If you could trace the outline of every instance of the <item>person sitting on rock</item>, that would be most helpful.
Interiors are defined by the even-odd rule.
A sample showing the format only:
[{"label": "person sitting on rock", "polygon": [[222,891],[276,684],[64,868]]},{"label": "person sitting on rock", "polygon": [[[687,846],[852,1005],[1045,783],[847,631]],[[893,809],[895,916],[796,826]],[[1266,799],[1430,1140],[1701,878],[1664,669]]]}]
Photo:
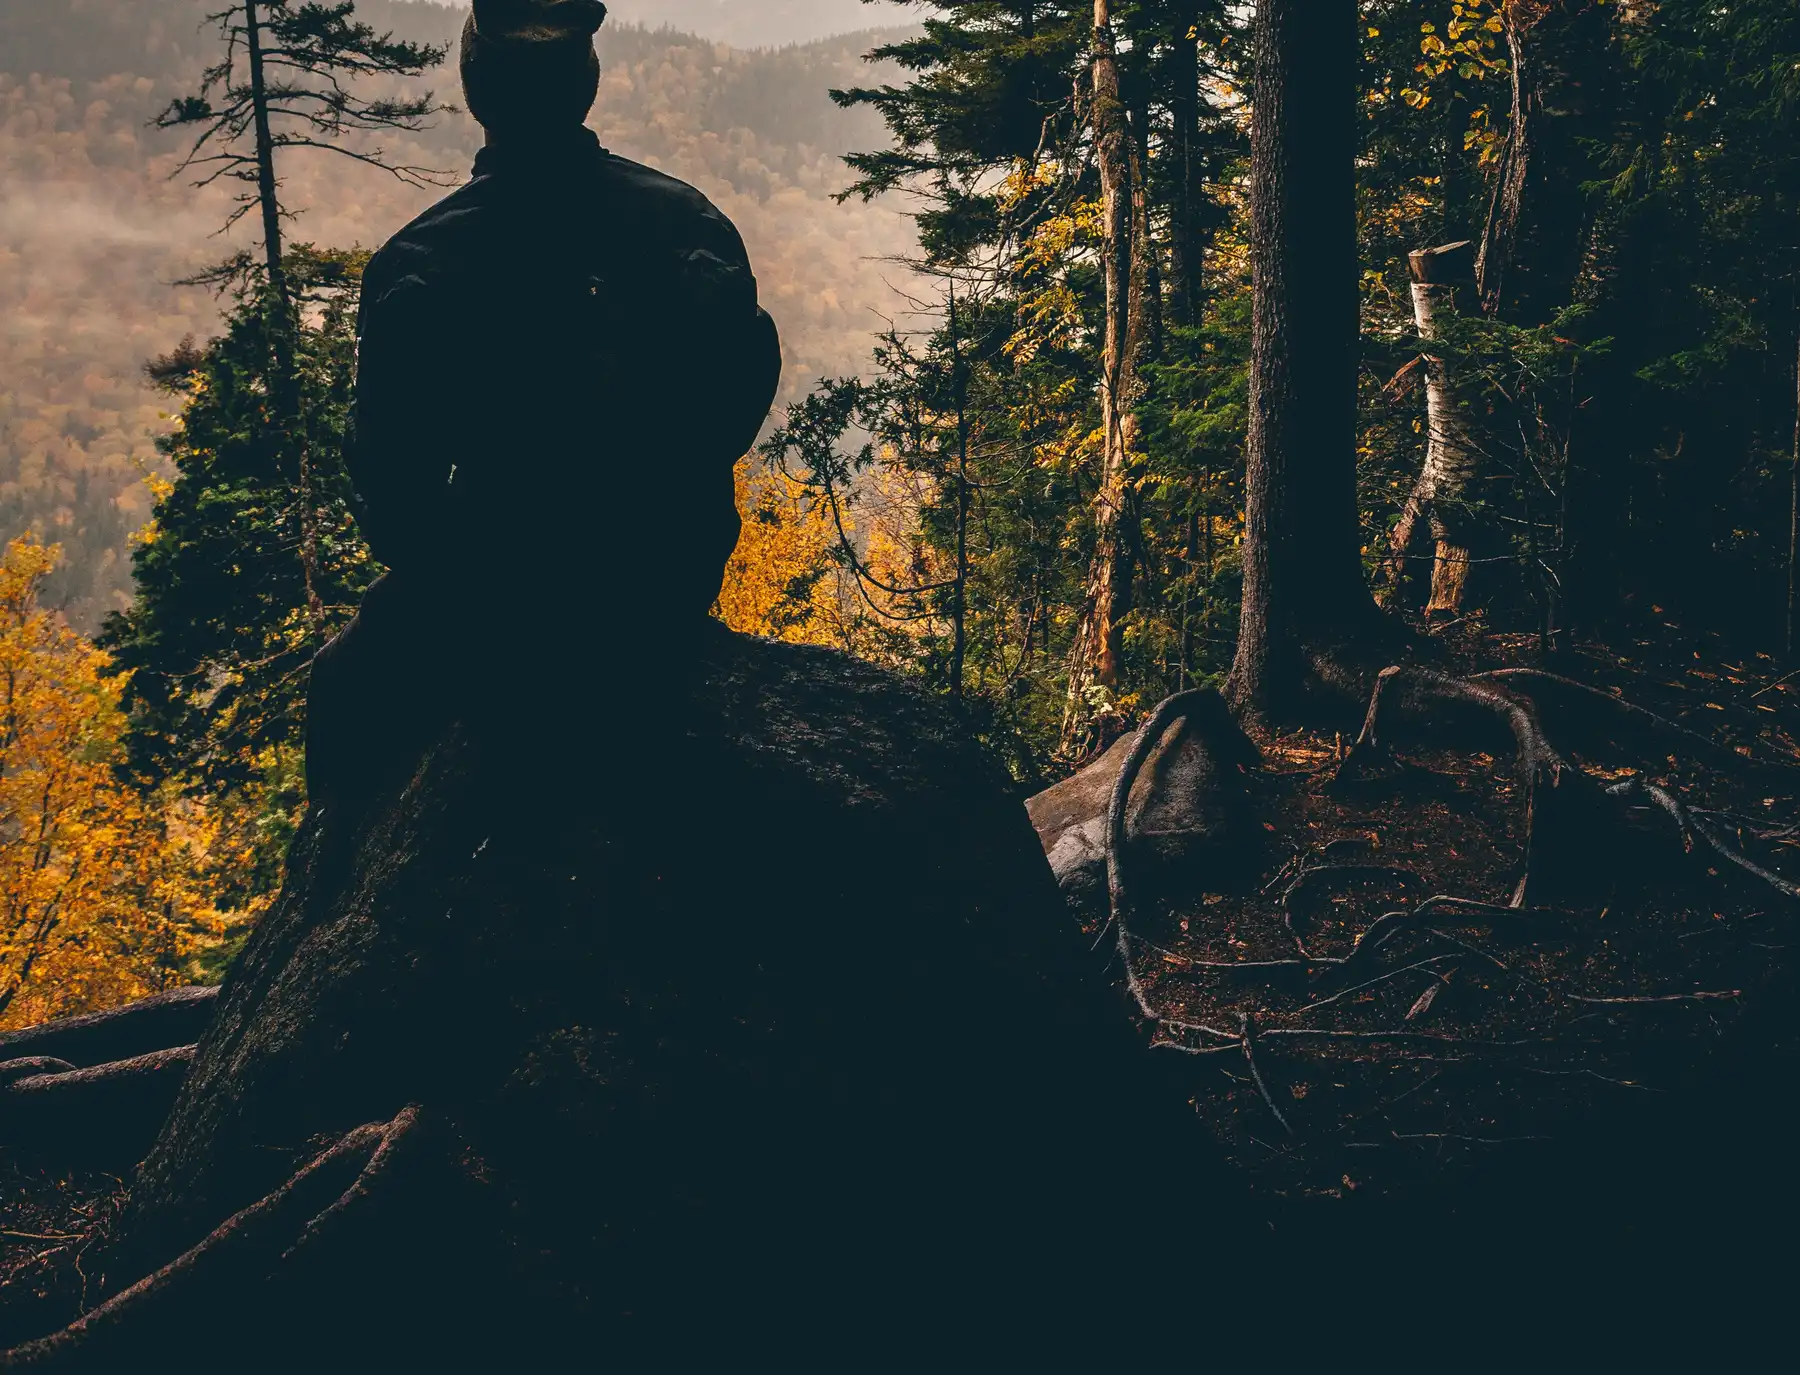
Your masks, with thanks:
[{"label": "person sitting on rock", "polygon": [[[1146,1320],[1209,1337],[1245,1320],[1218,1295],[1234,1273],[1257,1276],[1254,1221],[1190,1108],[1186,1057],[1149,1055],[1119,969],[1067,913],[1018,793],[955,703],[843,652],[734,634],[708,616],[737,528],[731,471],[772,403],[780,356],[736,233],[695,191],[603,152],[579,123],[595,93],[595,3],[477,3],[462,52],[469,104],[490,133],[473,181],[387,244],[367,272],[355,479],[386,577],[317,667],[310,745],[315,802],[287,855],[282,894],[251,933],[102,1253],[67,1252],[103,1282],[70,1281],[97,1309],[12,1356],[18,1368],[109,1374],[149,1366],[202,1331],[211,1351],[262,1370],[684,1370],[755,1364],[880,1368],[910,1339],[937,1365],[1064,1339],[1074,1323],[1129,1336]],[[1221,1315],[1203,1326],[1180,1315],[1195,1294]]]},{"label": "person sitting on rock", "polygon": [[[697,189],[606,150],[583,122],[597,96],[600,69],[592,38],[607,14],[599,0],[478,0],[461,36],[461,73],[468,106],[487,134],[470,182],[407,225],[375,255],[364,274],[355,437],[348,459],[364,532],[388,573],[370,592],[355,622],[315,663],[310,709],[309,776],[315,796],[365,788],[386,766],[410,762],[460,690],[479,699],[484,675],[550,644],[596,646],[627,618],[631,644],[645,656],[676,644],[709,613],[740,531],[732,473],[768,414],[782,371],[780,344],[737,230]],[[497,649],[478,661],[446,651],[473,639]],[[567,672],[618,673],[618,663],[573,663]]]}]

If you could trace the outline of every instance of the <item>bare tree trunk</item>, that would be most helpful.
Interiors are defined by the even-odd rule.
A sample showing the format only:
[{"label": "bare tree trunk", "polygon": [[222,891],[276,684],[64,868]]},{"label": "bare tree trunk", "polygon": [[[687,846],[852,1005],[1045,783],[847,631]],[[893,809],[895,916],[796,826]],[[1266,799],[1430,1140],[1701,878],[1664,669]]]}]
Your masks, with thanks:
[{"label": "bare tree trunk", "polygon": [[245,37],[248,69],[251,86],[257,168],[258,198],[264,236],[265,263],[271,290],[285,303],[287,295],[282,256],[283,249],[272,133],[269,116],[262,44],[262,24],[258,12],[258,0],[244,0]]},{"label": "bare tree trunk", "polygon": [[1355,467],[1356,375],[1359,338],[1359,266],[1355,218],[1356,91],[1360,29],[1354,0],[1261,0],[1256,13],[1256,80],[1253,97],[1251,255],[1255,288],[1250,388],[1243,602],[1237,656],[1226,694],[1235,710],[1256,721],[1305,715],[1312,698],[1362,698],[1380,666],[1371,656],[1391,635],[1375,608],[1362,570]]},{"label": "bare tree trunk", "polygon": [[1137,188],[1143,178],[1121,93],[1110,0],[1095,0],[1092,117],[1103,198],[1106,323],[1100,393],[1103,447],[1101,483],[1095,501],[1096,544],[1088,575],[1084,611],[1069,660],[1069,682],[1063,734],[1063,749],[1078,752],[1085,729],[1091,688],[1115,686],[1118,682],[1123,620],[1130,610],[1132,581],[1130,473],[1138,447],[1138,365],[1143,343],[1148,250],[1147,211]]},{"label": "bare tree trunk", "polygon": [[1785,648],[1788,659],[1793,660],[1796,646],[1796,623],[1797,601],[1800,597],[1800,343],[1796,345],[1796,424],[1791,475],[1791,512]]},{"label": "bare tree trunk", "polygon": [[[1477,452],[1458,398],[1455,378],[1445,360],[1428,352],[1425,359],[1428,443],[1427,458],[1392,535],[1382,583],[1389,599],[1400,593],[1419,521],[1427,521],[1436,545],[1428,612],[1458,613],[1463,607],[1472,557],[1470,523],[1466,515],[1467,491],[1476,472]],[[1440,337],[1443,322],[1456,313],[1458,288],[1470,282],[1472,244],[1466,241],[1411,253],[1412,298],[1419,337],[1427,349]]]},{"label": "bare tree trunk", "polygon": [[1171,273],[1169,315],[1175,325],[1189,327],[1201,322],[1203,296],[1203,246],[1199,215],[1201,167],[1199,153],[1200,126],[1198,5],[1188,4],[1182,18],[1186,25],[1176,42],[1175,81],[1171,103],[1175,142],[1176,184],[1171,217]]},{"label": "bare tree trunk", "polygon": [[1528,326],[1543,324],[1568,303],[1586,245],[1588,157],[1580,145],[1594,116],[1604,116],[1604,93],[1594,74],[1606,71],[1606,54],[1612,39],[1612,13],[1598,0],[1514,0],[1502,10],[1509,49],[1512,101],[1508,135],[1478,259],[1477,276],[1485,313]]},{"label": "bare tree trunk", "polygon": [[287,432],[297,450],[299,517],[301,529],[300,553],[308,614],[316,631],[323,623],[323,606],[319,591],[317,516],[309,448],[304,430],[303,409],[294,343],[298,317],[285,275],[273,136],[269,116],[258,0],[244,0],[245,43],[251,88],[257,167],[258,198],[264,237],[265,264],[272,307],[270,326],[276,374],[273,392],[277,409],[276,424]]},{"label": "bare tree trunk", "polygon": [[970,432],[967,406],[968,378],[961,347],[955,287],[952,280],[949,292],[949,325],[952,345],[958,445],[957,470],[956,568],[953,592],[953,641],[950,694],[957,698],[963,695],[967,647],[968,575],[968,529],[970,514],[969,444]]}]

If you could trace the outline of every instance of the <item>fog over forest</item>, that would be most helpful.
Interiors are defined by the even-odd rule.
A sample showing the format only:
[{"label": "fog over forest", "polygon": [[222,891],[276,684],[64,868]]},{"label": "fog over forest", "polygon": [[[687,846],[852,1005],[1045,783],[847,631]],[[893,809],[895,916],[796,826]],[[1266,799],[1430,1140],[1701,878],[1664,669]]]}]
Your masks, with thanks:
[{"label": "fog over forest", "polygon": [[[168,401],[143,382],[140,365],[190,334],[206,338],[220,316],[209,292],[172,283],[256,240],[250,221],[219,238],[231,192],[173,175],[183,144],[147,123],[173,96],[190,92],[219,41],[203,24],[206,0],[7,0],[0,18],[0,406],[0,540],[30,528],[63,544],[67,557],[49,595],[84,630],[129,599],[129,540],[147,519]],[[619,0],[599,42],[605,73],[592,123],[610,148],[696,183],[740,225],[785,338],[787,400],[804,393],[816,377],[861,367],[871,335],[900,303],[889,285],[912,234],[894,207],[833,203],[849,177],[840,155],[885,142],[878,120],[866,111],[838,111],[827,89],[868,79],[861,57],[877,40],[852,26],[907,19],[906,7],[849,0]],[[374,248],[439,194],[335,157],[297,152],[281,164],[295,242]],[[464,176],[480,130],[462,113],[442,116],[429,131],[382,140],[393,159]],[[400,0],[362,0],[358,15],[407,39],[451,43],[466,7]],[[457,99],[453,61],[426,82],[444,99]]]}]

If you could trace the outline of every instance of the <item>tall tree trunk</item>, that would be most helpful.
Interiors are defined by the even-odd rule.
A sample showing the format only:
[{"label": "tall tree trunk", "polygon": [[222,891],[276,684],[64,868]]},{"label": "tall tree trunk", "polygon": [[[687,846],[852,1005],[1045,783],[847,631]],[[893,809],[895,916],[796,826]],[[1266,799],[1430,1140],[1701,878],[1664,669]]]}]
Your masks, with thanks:
[{"label": "tall tree trunk", "polygon": [[1800,598],[1800,342],[1796,344],[1796,418],[1791,479],[1790,545],[1789,550],[1785,649],[1788,660],[1794,659],[1796,645],[1796,624],[1797,602]]},{"label": "tall tree trunk", "polygon": [[951,337],[956,404],[957,444],[956,566],[953,590],[953,643],[949,693],[954,697],[963,696],[967,648],[968,586],[969,575],[968,536],[971,496],[969,466],[970,425],[968,414],[968,376],[962,352],[955,286],[953,279],[949,291],[949,326]]},{"label": "tall tree trunk", "polygon": [[258,0],[244,0],[244,13],[247,62],[251,86],[257,168],[258,199],[263,231],[266,270],[271,291],[283,302],[287,299],[274,149],[267,97],[262,39],[262,23],[258,10]]},{"label": "tall tree trunk", "polygon": [[1139,439],[1136,409],[1139,358],[1144,342],[1149,243],[1144,202],[1138,193],[1141,172],[1121,90],[1110,0],[1095,0],[1092,72],[1094,133],[1103,199],[1106,320],[1100,396],[1103,448],[1101,481],[1094,505],[1097,539],[1087,581],[1084,612],[1070,656],[1063,740],[1064,751],[1079,752],[1086,729],[1090,688],[1117,686],[1123,623],[1131,604],[1132,495],[1129,481]]},{"label": "tall tree trunk", "polygon": [[1513,0],[1502,9],[1509,51],[1512,101],[1509,128],[1476,268],[1484,310],[1490,315],[1529,327],[1544,324],[1569,303],[1582,260],[1590,216],[1583,184],[1591,178],[1590,159],[1582,144],[1593,118],[1605,118],[1612,16],[1601,0]]},{"label": "tall tree trunk", "polygon": [[268,325],[271,339],[275,373],[273,392],[277,425],[297,451],[299,519],[301,528],[300,555],[309,618],[316,633],[323,625],[323,604],[319,591],[317,514],[295,347],[299,319],[285,274],[277,180],[264,65],[262,22],[256,0],[244,0],[245,43],[252,97],[258,193],[270,303]]},{"label": "tall tree trunk", "polygon": [[1132,366],[1139,379],[1145,362],[1160,360],[1164,352],[1165,330],[1162,271],[1158,246],[1152,229],[1150,181],[1149,177],[1151,113],[1147,74],[1139,72],[1136,95],[1128,108],[1131,143],[1130,173],[1132,192],[1131,245],[1132,312],[1140,341]]},{"label": "tall tree trunk", "polygon": [[[1425,462],[1392,535],[1382,582],[1387,597],[1391,599],[1403,589],[1407,564],[1420,521],[1427,521],[1436,546],[1428,612],[1458,613],[1463,607],[1472,557],[1473,529],[1466,510],[1470,484],[1475,476],[1478,452],[1459,401],[1456,381],[1445,359],[1427,352],[1425,357],[1428,445]],[[1472,286],[1472,243],[1462,242],[1411,253],[1412,296],[1419,338],[1427,350],[1440,336],[1444,323],[1456,313],[1459,287]]]},{"label": "tall tree trunk", "polygon": [[1359,337],[1359,266],[1355,218],[1356,91],[1360,27],[1354,0],[1263,0],[1257,7],[1252,139],[1251,248],[1254,288],[1242,617],[1237,655],[1226,693],[1235,710],[1254,721],[1303,716],[1318,696],[1361,695],[1378,667],[1369,657],[1388,633],[1368,591],[1361,564],[1355,464],[1356,378]]},{"label": "tall tree trunk", "polygon": [[1190,327],[1200,323],[1203,305],[1203,236],[1200,223],[1201,189],[1199,63],[1199,5],[1190,2],[1182,11],[1183,30],[1176,40],[1171,108],[1174,137],[1175,184],[1171,209],[1169,318],[1176,326]]},{"label": "tall tree trunk", "polygon": [[[1491,317],[1528,328],[1546,325],[1576,300],[1595,233],[1592,198],[1584,187],[1599,174],[1591,148],[1605,143],[1616,119],[1619,60],[1614,38],[1620,7],[1600,0],[1512,0],[1502,11],[1509,53],[1512,96],[1510,124],[1476,269],[1483,311]],[[1563,507],[1568,520],[1558,543],[1570,556],[1545,599],[1570,609],[1574,620],[1583,621],[1608,613],[1613,605],[1624,484],[1618,477],[1617,424],[1602,424],[1596,412],[1571,405],[1552,446],[1563,450]],[[1573,430],[1578,423],[1592,440],[1576,465]]]}]

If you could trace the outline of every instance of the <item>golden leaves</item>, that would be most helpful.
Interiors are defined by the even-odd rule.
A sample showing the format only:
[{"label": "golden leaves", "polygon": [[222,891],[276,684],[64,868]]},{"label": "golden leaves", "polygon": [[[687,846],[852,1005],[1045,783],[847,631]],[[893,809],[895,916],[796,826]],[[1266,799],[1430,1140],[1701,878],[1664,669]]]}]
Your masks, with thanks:
[{"label": "golden leaves", "polygon": [[13,541],[0,562],[0,1026],[28,1025],[54,1016],[108,1007],[191,979],[191,961],[207,942],[221,940],[241,918],[214,910],[199,879],[215,832],[199,803],[137,791],[115,773],[125,724],[118,680],[106,656],[37,603],[39,590],[60,559],[60,550],[27,537]]},{"label": "golden leaves", "polygon": [[741,460],[735,473],[737,502],[744,530],[729,563],[715,613],[731,630],[803,643],[839,643],[841,636],[835,580],[830,576],[833,534],[829,514],[809,503],[803,486],[778,472],[758,471],[752,458]]}]

